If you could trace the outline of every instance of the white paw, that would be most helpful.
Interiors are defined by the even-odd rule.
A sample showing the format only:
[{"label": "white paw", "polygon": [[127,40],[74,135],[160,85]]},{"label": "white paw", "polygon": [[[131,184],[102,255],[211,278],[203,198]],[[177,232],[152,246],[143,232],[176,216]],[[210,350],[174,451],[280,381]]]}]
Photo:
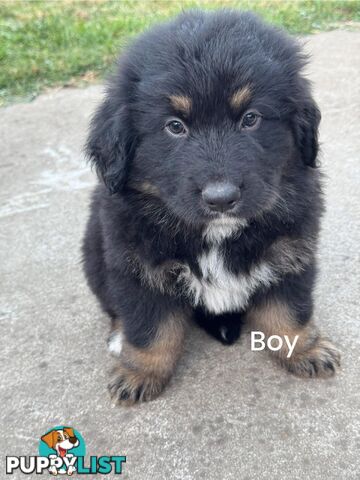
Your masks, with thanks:
[{"label": "white paw", "polygon": [[50,474],[56,476],[58,473],[57,468],[53,465],[54,466],[50,466],[48,470]]},{"label": "white paw", "polygon": [[123,341],[123,337],[122,333],[118,331],[113,331],[115,332],[112,332],[108,340],[108,351],[114,356],[119,357],[121,353],[122,349]]},{"label": "white paw", "polygon": [[75,466],[72,466],[70,465],[67,470],[67,474],[70,475],[72,475],[75,471],[76,473],[76,469]]}]

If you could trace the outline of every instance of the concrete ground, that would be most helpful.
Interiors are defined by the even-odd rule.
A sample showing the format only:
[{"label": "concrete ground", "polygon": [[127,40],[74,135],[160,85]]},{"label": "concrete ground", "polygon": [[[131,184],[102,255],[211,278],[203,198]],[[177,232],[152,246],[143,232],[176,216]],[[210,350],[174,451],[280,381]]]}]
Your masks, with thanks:
[{"label": "concrete ground", "polygon": [[[314,55],[309,71],[323,115],[321,133],[323,170],[326,174],[327,212],[323,225],[320,250],[321,272],[318,285],[316,315],[318,324],[331,335],[343,352],[342,370],[336,378],[328,380],[305,380],[294,378],[272,363],[266,352],[250,352],[249,338],[246,334],[236,346],[225,348],[195,328],[189,336],[184,355],[171,385],[158,400],[129,409],[112,407],[106,390],[107,372],[112,362],[106,351],[107,322],[85,284],[80,262],[80,244],[88,211],[89,196],[95,179],[84,161],[82,149],[89,117],[101,97],[101,87],[96,86],[81,90],[60,90],[37,98],[33,103],[10,106],[0,111],[1,156],[0,171],[0,243],[1,401],[0,405],[2,461],[5,455],[36,455],[40,436],[53,426],[67,424],[77,428],[85,439],[88,455],[127,455],[123,478],[141,480],[207,480],[298,479],[305,480],[360,479],[360,467],[359,268],[360,108],[360,33],[335,31],[311,37],[306,48]],[[2,466],[0,478],[6,477]],[[24,478],[20,473],[11,478]]]}]

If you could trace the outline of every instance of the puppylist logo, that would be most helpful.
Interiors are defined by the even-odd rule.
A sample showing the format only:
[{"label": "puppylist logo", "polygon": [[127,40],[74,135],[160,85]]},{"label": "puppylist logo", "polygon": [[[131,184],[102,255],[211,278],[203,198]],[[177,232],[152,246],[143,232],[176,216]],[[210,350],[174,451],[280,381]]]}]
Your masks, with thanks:
[{"label": "puppylist logo", "polygon": [[39,456],[6,456],[6,474],[12,474],[18,470],[25,474],[42,474],[47,471],[51,475],[55,476],[59,475],[70,476],[75,473],[80,474],[122,474],[122,464],[126,462],[126,456],[91,456],[88,465],[85,461],[86,448],[84,439],[78,431],[68,426],[56,426],[45,433],[41,438],[39,445]]}]

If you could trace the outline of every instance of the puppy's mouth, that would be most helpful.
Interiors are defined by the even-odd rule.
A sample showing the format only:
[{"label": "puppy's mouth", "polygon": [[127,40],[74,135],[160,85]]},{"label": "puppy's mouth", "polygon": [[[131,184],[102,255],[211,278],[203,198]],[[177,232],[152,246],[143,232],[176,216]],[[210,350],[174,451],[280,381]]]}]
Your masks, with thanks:
[{"label": "puppy's mouth", "polygon": [[59,453],[60,457],[65,457],[67,450],[59,446],[58,449],[59,449]]},{"label": "puppy's mouth", "polygon": [[216,215],[212,215],[207,218],[207,223],[211,223],[214,225],[222,226],[238,224],[246,223],[246,219],[243,218],[238,216],[227,214],[221,213]]},{"label": "puppy's mouth", "polygon": [[232,225],[236,223],[241,223],[246,222],[245,218],[239,211],[217,212],[212,211],[205,209],[207,210],[203,210],[203,216],[205,224],[211,223],[214,225],[224,226],[225,225]]},{"label": "puppy's mouth", "polygon": [[241,233],[248,223],[246,219],[237,217],[230,217],[226,215],[221,215],[207,222],[204,227],[202,234],[204,239],[213,242],[218,242],[224,239]]}]

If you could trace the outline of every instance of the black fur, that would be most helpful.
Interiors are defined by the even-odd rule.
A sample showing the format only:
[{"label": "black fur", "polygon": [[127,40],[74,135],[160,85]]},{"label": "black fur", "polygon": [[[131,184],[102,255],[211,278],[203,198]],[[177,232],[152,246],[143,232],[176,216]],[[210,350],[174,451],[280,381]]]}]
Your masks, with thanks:
[{"label": "black fur", "polygon": [[225,345],[232,345],[240,336],[243,323],[243,316],[237,312],[233,313],[226,313],[218,315],[215,315],[205,311],[201,308],[196,308],[194,312],[194,319],[198,325],[207,331],[211,335]]},{"label": "black fur", "polygon": [[[290,305],[300,324],[307,324],[312,312],[312,292],[315,275],[314,244],[317,238],[322,205],[319,171],[315,169],[318,150],[317,133],[320,115],[311,95],[308,81],[300,74],[306,60],[297,42],[282,32],[265,24],[252,14],[233,11],[219,11],[214,13],[188,12],[169,23],[157,27],[139,37],[120,58],[118,69],[110,81],[105,98],[93,119],[87,147],[87,153],[104,183],[96,187],[83,248],[86,274],[90,286],[106,312],[115,319],[121,319],[127,341],[140,348],[151,344],[159,325],[173,311],[195,311],[195,319],[217,339],[231,344],[239,336],[245,310],[271,296],[284,300]],[[224,312],[218,317],[201,306],[196,309],[186,293],[177,269],[186,264],[201,281],[202,274],[197,258],[211,247],[202,237],[207,226],[217,215],[202,203],[201,191],[210,181],[229,180],[241,188],[241,203],[228,215],[248,222],[240,234],[223,240],[221,250],[227,269],[235,275],[246,274],[264,258],[272,245],[281,238],[298,239],[311,246],[310,259],[296,272],[284,272],[273,286],[260,285],[243,311]],[[255,109],[263,115],[259,128],[248,132],[238,129],[241,117],[247,109]],[[251,88],[251,98],[237,114],[229,107],[229,100],[236,91],[248,84]],[[165,129],[166,121],[176,115],[189,129],[189,136],[174,138]],[[174,110],[168,98],[172,95],[187,96],[192,102],[191,114],[185,116]],[[168,276],[160,289],[146,281],[143,265],[151,271],[159,269]],[[219,333],[224,324],[231,331],[227,341]],[[152,191],[138,186],[145,183],[153,187]]]}]

